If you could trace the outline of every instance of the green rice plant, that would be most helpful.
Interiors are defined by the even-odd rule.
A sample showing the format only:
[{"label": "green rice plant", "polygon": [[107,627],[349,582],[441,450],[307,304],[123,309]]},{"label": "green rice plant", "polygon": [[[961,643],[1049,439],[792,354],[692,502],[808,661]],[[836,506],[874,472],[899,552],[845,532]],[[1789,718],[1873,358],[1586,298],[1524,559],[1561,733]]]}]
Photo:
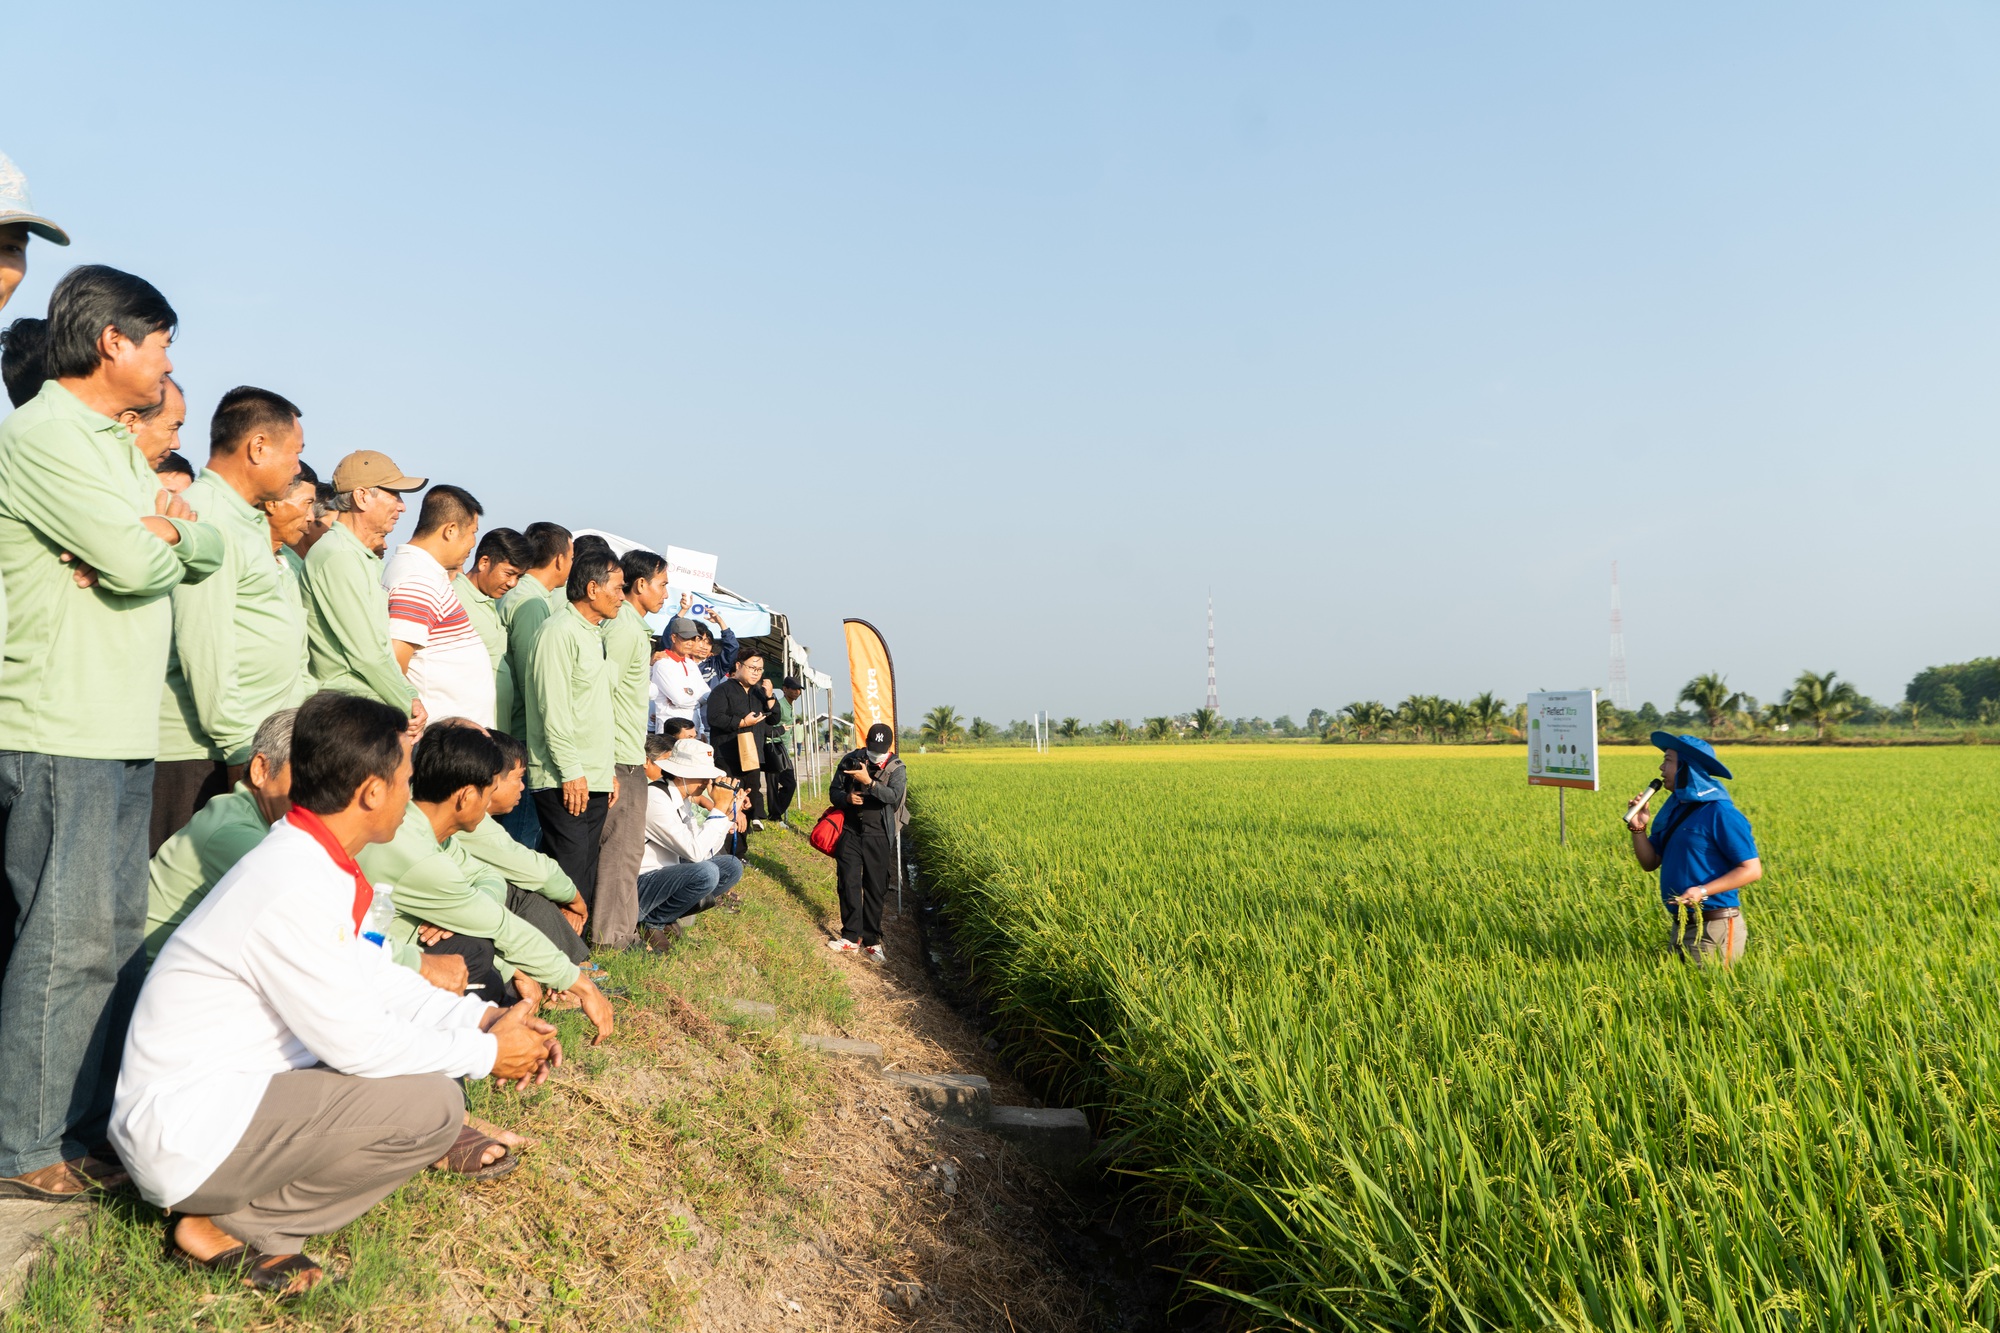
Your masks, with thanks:
[{"label": "green rice plant", "polygon": [[2000,805],[2000,757],[1987,750],[1740,752],[1733,793],[1755,825],[1767,877],[1744,895],[1750,951],[1736,969],[1698,969],[1668,957],[1656,881],[1635,866],[1617,816],[1653,771],[1652,751],[1607,754],[1605,792],[1569,795],[1570,846],[1557,846],[1555,793],[1527,787],[1520,751],[1247,746],[1207,750],[992,752],[912,759],[913,831],[958,940],[999,1011],[1015,1062],[1057,1096],[1090,1108],[1188,1241],[1194,1282],[1240,1301],[1254,1324],[1301,1329],[1915,1330],[2000,1327],[2000,856],[1982,812]]}]

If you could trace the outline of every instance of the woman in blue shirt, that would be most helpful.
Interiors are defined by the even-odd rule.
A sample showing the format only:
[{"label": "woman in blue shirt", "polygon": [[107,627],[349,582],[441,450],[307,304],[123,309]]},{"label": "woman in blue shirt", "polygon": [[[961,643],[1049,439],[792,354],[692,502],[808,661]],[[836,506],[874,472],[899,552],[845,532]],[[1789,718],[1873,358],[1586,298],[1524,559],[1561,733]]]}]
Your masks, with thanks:
[{"label": "woman in blue shirt", "polygon": [[1664,752],[1659,774],[1671,794],[1658,812],[1649,829],[1636,797],[1627,814],[1634,855],[1645,872],[1659,872],[1662,902],[1670,914],[1668,945],[1686,960],[1732,964],[1744,953],[1748,932],[1739,905],[1739,890],[1761,879],[1762,867],[1750,825],[1717,779],[1733,777],[1707,742],[1695,737],[1655,731],[1650,740]]}]

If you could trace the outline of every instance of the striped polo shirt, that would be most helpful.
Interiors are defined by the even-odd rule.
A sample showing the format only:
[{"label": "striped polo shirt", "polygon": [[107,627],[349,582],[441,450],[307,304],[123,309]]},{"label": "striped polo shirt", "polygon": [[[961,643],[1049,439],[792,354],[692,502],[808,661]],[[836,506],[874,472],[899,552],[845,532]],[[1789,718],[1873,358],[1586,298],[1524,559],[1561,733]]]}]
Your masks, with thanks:
[{"label": "striped polo shirt", "polygon": [[402,545],[385,567],[382,581],[389,594],[388,638],[416,647],[406,674],[432,721],[462,716],[489,728],[496,725],[495,683],[491,655],[452,586],[451,576],[427,550],[413,544]]}]

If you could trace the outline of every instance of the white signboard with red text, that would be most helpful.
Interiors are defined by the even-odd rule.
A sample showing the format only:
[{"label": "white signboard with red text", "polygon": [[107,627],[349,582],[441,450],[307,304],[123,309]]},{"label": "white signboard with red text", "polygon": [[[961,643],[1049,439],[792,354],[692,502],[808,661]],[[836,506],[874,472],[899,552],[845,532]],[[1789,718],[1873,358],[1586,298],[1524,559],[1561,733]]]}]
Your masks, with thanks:
[{"label": "white signboard with red text", "polygon": [[1531,784],[1596,791],[1599,785],[1596,716],[1597,691],[1587,690],[1532,693],[1527,696],[1528,780]]},{"label": "white signboard with red text", "polygon": [[702,595],[713,594],[717,563],[717,555],[667,545],[664,555],[669,567],[669,583],[672,588]]}]

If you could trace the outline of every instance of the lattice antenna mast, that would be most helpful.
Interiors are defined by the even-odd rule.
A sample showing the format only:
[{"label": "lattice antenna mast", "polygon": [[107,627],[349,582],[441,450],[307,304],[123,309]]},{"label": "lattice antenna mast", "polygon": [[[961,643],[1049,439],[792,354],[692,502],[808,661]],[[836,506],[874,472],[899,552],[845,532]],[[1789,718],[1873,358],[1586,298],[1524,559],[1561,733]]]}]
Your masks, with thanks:
[{"label": "lattice antenna mast", "polygon": [[1617,562],[1612,562],[1610,629],[1609,697],[1614,706],[1622,710],[1629,710],[1631,706],[1623,631],[1620,589]]},{"label": "lattice antenna mast", "polygon": [[1212,588],[1208,596],[1207,619],[1207,671],[1206,708],[1212,710],[1219,710],[1216,681],[1215,662],[1215,648]]}]

